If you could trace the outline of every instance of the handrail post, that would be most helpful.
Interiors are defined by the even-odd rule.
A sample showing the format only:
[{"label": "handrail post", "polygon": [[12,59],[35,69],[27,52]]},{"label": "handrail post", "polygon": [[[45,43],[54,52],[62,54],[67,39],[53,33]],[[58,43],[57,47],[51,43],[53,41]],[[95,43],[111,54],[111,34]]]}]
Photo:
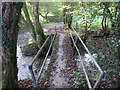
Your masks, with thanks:
[{"label": "handrail post", "polygon": [[93,88],[94,89],[96,89],[99,83],[104,75],[104,72],[102,71],[100,76],[96,83],[95,84]]},{"label": "handrail post", "polygon": [[37,87],[38,83],[35,77],[33,70],[33,64],[38,56],[41,52],[43,48],[49,39],[52,33],[51,33],[44,43],[43,44],[39,50],[30,63],[30,65],[28,66],[30,74],[31,74],[31,76],[33,83],[34,87]]},{"label": "handrail post", "polygon": [[28,67],[31,74],[32,79],[34,87],[37,87],[37,85],[35,77],[33,70],[33,64],[29,65]]},{"label": "handrail post", "polygon": [[[39,78],[39,73],[38,75],[38,79],[36,79],[36,78],[33,71],[33,64],[38,56],[41,52],[43,48],[49,39],[51,37],[52,33],[50,35],[43,44],[39,50],[30,63],[30,65],[28,66],[31,76],[33,83],[33,84],[35,88],[38,87],[38,83],[40,82],[38,82]],[[55,30],[55,34],[51,43],[53,43],[54,40],[56,36],[57,32]],[[45,61],[44,60],[42,67],[43,67]],[[51,44],[49,48],[53,46]],[[50,50],[48,50],[49,53]],[[48,57],[48,52],[47,54]],[[46,56],[46,58],[47,58],[47,57]]]},{"label": "handrail post", "polygon": [[38,77],[37,82],[39,82],[40,77],[44,66],[47,58],[49,54],[50,50],[52,47],[54,41],[57,34],[57,32],[53,37],[50,45],[47,53],[44,60],[43,59],[43,63],[38,74]]},{"label": "handrail post", "polygon": [[[94,63],[96,67],[97,67],[100,72],[100,75],[94,86],[92,88],[88,88],[93,90],[96,89],[102,78],[104,74],[103,70],[101,68],[98,64],[94,59],[92,55],[82,40],[73,27],[72,28],[73,32],[74,31],[78,38],[81,42],[85,49],[88,53],[90,57],[90,58]],[[89,86],[89,85],[88,84],[88,86]]]}]

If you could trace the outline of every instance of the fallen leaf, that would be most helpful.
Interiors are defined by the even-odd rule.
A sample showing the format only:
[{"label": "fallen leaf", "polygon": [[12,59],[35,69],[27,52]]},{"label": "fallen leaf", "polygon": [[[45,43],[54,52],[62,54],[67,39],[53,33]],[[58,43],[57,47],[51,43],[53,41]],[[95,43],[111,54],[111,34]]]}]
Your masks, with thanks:
[{"label": "fallen leaf", "polygon": [[44,85],[48,84],[48,82],[47,80],[44,84]]}]

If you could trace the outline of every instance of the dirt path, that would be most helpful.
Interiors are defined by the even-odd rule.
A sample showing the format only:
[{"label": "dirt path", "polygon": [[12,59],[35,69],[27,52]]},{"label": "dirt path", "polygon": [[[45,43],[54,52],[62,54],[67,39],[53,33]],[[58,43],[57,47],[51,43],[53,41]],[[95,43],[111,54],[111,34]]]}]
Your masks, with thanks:
[{"label": "dirt path", "polygon": [[69,39],[67,34],[65,33],[59,33],[58,37],[57,38],[58,44],[56,45],[57,49],[57,50],[54,54],[56,53],[56,56],[52,56],[55,58],[53,59],[52,57],[51,61],[55,60],[54,61],[53,63],[52,61],[52,67],[53,65],[51,72],[50,71],[51,76],[49,78],[49,88],[68,88],[72,87],[71,83],[69,82],[72,82],[72,78],[71,80],[69,76],[66,76],[71,73],[72,76],[72,71],[74,70],[73,66],[76,66],[75,63],[72,62],[72,60],[74,60],[72,56],[73,56],[73,54],[72,47],[70,43],[70,39]]},{"label": "dirt path", "polygon": [[58,30],[62,29],[62,28],[64,24],[62,22],[61,24],[57,24],[53,25],[43,26],[43,27],[44,32],[55,31],[53,30]]},{"label": "dirt path", "polygon": [[65,77],[63,72],[61,71],[66,68],[66,61],[65,57],[66,57],[64,52],[63,49],[63,43],[65,36],[64,34],[60,34],[59,38],[59,42],[57,54],[58,56],[55,63],[53,63],[57,66],[55,68],[57,69],[51,73],[52,75],[50,79],[52,79],[51,86],[49,87],[53,88],[51,87],[58,88],[62,88],[69,87],[67,80],[67,78]]}]

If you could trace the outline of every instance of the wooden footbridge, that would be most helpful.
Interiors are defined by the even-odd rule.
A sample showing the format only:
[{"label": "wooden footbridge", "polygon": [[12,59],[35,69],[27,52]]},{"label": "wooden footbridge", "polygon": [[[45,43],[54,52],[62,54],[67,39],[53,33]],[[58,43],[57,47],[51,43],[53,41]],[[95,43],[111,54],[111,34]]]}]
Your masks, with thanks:
[{"label": "wooden footbridge", "polygon": [[[78,54],[80,63],[81,63],[81,66],[83,70],[87,84],[89,89],[92,90],[97,88],[104,74],[103,71],[96,61],[93,57],[88,49],[82,40],[79,35],[75,30],[74,27],[73,29],[68,31],[69,35],[71,38],[73,44]],[[78,47],[76,44],[75,39],[73,37],[73,31],[75,36],[76,35],[78,39],[82,44],[86,51],[90,57],[91,61],[92,61],[99,72],[96,73],[97,74],[99,73],[99,75],[94,85],[91,84],[90,79],[86,70],[87,70],[84,63],[83,63],[84,61],[82,59],[79,48]],[[42,73],[44,69],[43,68],[47,59],[51,49],[52,49],[53,44],[57,35],[57,31],[55,29],[54,36],[53,35],[52,40],[48,49],[47,53],[45,57],[42,65],[40,69],[37,77],[35,77],[33,69],[33,65],[36,59],[39,55],[44,47],[51,37],[53,33],[51,33],[41,47],[37,53],[34,57],[29,66],[29,71],[30,71],[33,82],[34,87],[37,87]]]}]

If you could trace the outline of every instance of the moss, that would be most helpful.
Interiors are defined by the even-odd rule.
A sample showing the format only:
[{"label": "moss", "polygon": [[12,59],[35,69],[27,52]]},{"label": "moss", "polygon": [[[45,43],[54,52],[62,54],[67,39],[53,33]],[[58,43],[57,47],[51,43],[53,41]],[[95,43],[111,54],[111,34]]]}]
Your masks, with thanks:
[{"label": "moss", "polygon": [[48,64],[48,70],[52,69],[51,68],[51,64]]},{"label": "moss", "polygon": [[35,42],[31,44],[27,44],[21,47],[21,51],[24,56],[32,56],[36,54],[39,49],[36,43]]},{"label": "moss", "polygon": [[[35,53],[37,53],[39,49],[37,43],[35,42],[31,42],[33,43],[28,44],[30,43],[26,43],[26,45],[22,46],[21,47],[21,51],[24,56],[33,56],[37,54]],[[43,48],[40,54],[40,57],[45,57],[46,54],[50,45],[52,39],[50,38]],[[44,36],[46,37],[50,36],[49,35]],[[53,36],[54,35],[51,36],[52,38]],[[51,55],[51,50],[50,53]]]}]

